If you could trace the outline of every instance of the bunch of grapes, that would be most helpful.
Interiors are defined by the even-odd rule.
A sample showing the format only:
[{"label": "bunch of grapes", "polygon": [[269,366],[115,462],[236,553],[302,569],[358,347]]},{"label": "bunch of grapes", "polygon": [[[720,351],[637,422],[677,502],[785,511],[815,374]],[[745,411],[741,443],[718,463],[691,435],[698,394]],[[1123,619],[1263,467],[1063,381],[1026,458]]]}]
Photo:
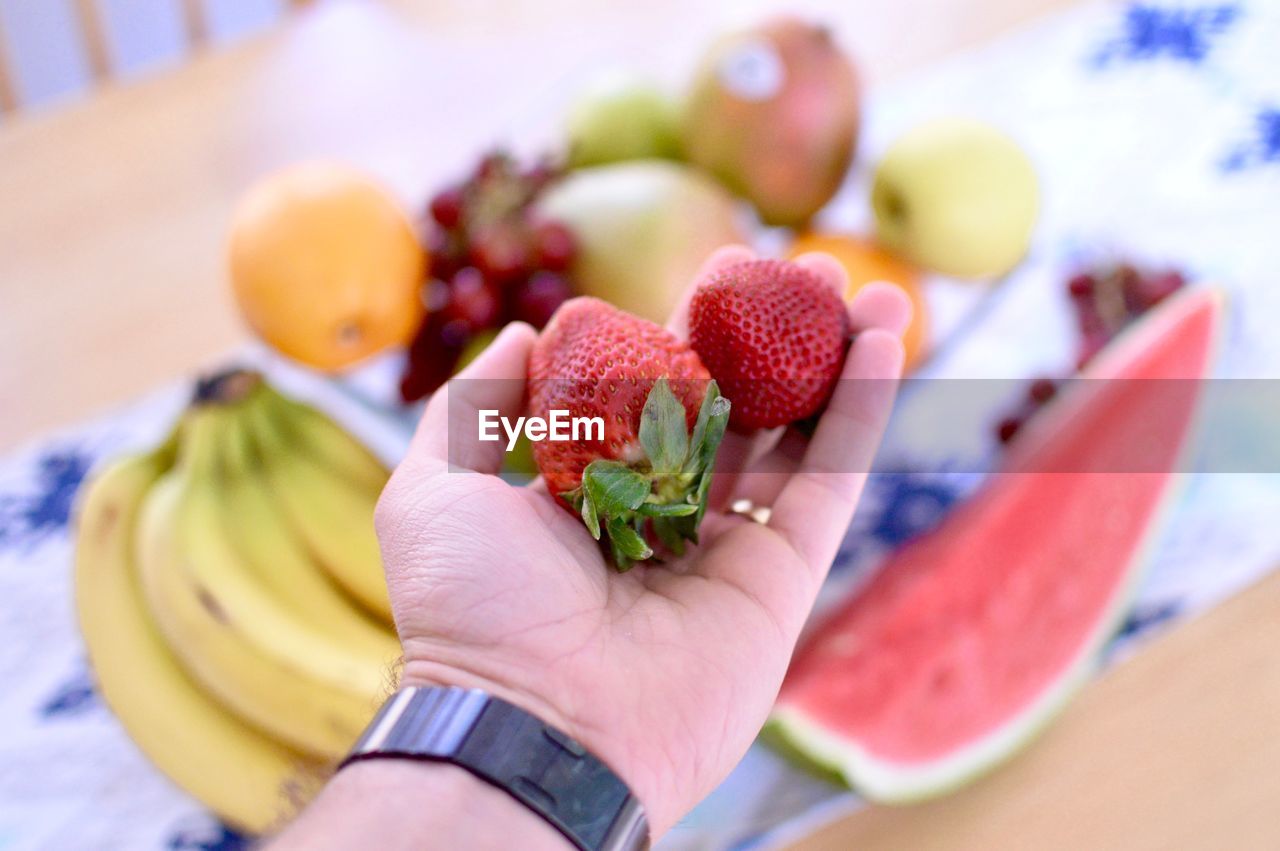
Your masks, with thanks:
[{"label": "bunch of grapes", "polygon": [[[1185,285],[1185,276],[1177,270],[1144,270],[1128,263],[1116,263],[1077,273],[1067,282],[1067,292],[1075,312],[1079,336],[1075,371],[1083,369],[1107,343],[1141,315]],[[1012,441],[1026,421],[1056,394],[1063,380],[1040,376],[1032,381],[1025,396],[1013,411],[1000,419],[996,428],[996,437],[1002,445]]]},{"label": "bunch of grapes", "polygon": [[1076,368],[1081,369],[1117,334],[1145,312],[1184,286],[1186,278],[1177,270],[1141,270],[1129,263],[1120,263],[1072,275],[1067,286],[1069,296],[1075,309],[1080,337]]},{"label": "bunch of grapes", "polygon": [[524,169],[506,152],[488,153],[464,182],[441,190],[429,201],[425,235],[430,259],[429,277],[423,292],[428,315],[409,347],[409,360],[401,382],[401,397],[408,403],[430,394],[451,376],[468,350],[486,342],[497,328],[512,320],[522,320],[540,329],[572,291],[567,272],[578,251],[574,235],[563,223],[535,214],[534,203],[540,194],[561,172],[545,160]]}]

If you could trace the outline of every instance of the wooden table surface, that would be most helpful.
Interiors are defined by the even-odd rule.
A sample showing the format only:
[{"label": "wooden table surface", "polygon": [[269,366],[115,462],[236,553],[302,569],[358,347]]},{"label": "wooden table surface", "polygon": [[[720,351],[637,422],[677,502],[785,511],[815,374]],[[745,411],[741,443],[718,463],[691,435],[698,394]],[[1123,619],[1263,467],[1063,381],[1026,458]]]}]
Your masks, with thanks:
[{"label": "wooden table surface", "polygon": [[[206,364],[245,338],[226,295],[222,249],[225,222],[236,196],[258,175],[301,157],[337,157],[364,165],[412,200],[471,163],[483,144],[504,140],[532,150],[555,129],[557,112],[590,70],[607,65],[635,66],[671,83],[681,80],[710,36],[763,3],[731,3],[472,0],[468,3],[319,3],[270,35],[196,59],[173,72],[103,91],[72,105],[4,122],[0,134],[0,452],[48,429],[80,420]],[[803,849],[1062,848],[1274,848],[1280,845],[1280,585],[1278,574],[1195,622],[1180,627],[1094,683],[1035,747],[989,778],[939,802],[901,809],[872,809],[828,827],[798,845]],[[859,58],[870,86],[881,83],[954,50],[975,45],[1070,0],[830,0],[795,4],[829,19]]]}]

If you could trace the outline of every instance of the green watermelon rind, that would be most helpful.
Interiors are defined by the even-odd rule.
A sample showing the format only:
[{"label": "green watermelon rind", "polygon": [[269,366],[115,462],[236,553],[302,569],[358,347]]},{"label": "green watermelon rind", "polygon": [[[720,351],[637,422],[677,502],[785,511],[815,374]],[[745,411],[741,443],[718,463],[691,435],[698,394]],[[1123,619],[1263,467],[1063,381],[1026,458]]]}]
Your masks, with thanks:
[{"label": "green watermelon rind", "polygon": [[[1045,689],[1028,707],[993,732],[935,762],[901,764],[878,758],[860,745],[808,717],[802,710],[782,704],[775,707],[762,735],[774,748],[811,770],[856,789],[870,800],[882,803],[910,803],[948,794],[1000,765],[1043,731],[1099,668],[1101,651],[1115,633],[1131,606],[1162,533],[1188,477],[1176,471],[1169,478],[1121,582],[1092,635],[1049,688]],[[1125,331],[1084,375],[1091,377],[1106,373],[1108,366],[1139,345],[1149,323],[1142,322]],[[1216,303],[1204,371],[1208,375],[1219,343],[1225,301],[1219,291],[1197,289],[1175,297],[1178,302],[1207,297]],[[1195,443],[1198,403],[1180,450],[1185,455]],[[1036,434],[1048,434],[1053,426],[1045,420],[1050,410],[1063,410],[1052,404],[1043,411]],[[1172,314],[1175,304],[1169,304],[1167,313]]]}]

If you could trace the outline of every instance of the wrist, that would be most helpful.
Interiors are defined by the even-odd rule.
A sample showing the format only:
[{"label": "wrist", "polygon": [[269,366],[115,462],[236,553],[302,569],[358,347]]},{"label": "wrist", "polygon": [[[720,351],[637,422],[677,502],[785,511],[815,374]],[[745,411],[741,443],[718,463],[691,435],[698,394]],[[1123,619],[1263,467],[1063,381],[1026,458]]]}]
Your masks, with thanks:
[{"label": "wrist", "polygon": [[546,699],[523,689],[516,688],[495,677],[487,677],[469,670],[424,659],[411,657],[406,653],[398,684],[401,689],[413,687],[454,687],[479,690],[512,704],[578,741],[590,750],[594,748],[594,744],[568,712]]},{"label": "wrist", "polygon": [[448,665],[411,655],[406,644],[406,655],[399,682],[399,688],[422,687],[454,687],[478,690],[509,703],[576,741],[626,785],[632,796],[640,803],[652,827],[659,784],[643,780],[657,776],[640,770],[637,761],[629,758],[637,751],[627,746],[628,739],[615,731],[612,737],[591,726],[578,721],[570,706],[558,703],[532,691],[510,685],[502,678],[475,673],[472,669]]},{"label": "wrist", "polygon": [[[372,760],[351,764],[336,774],[314,804],[279,839],[275,849],[316,849],[366,847],[405,849],[511,847],[512,840],[518,838],[518,846],[533,851],[572,851],[572,845],[559,832],[506,793],[483,782],[461,768],[452,765],[401,760]],[[353,811],[362,814],[357,821],[348,817]]]}]

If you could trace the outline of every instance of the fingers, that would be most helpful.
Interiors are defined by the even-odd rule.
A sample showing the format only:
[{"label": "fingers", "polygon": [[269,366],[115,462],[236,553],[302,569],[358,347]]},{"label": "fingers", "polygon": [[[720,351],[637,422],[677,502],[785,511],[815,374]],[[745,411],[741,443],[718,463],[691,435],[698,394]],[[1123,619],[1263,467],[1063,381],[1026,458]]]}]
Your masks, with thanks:
[{"label": "fingers", "polygon": [[784,486],[798,469],[809,442],[808,437],[796,429],[788,428],[783,434],[775,447],[737,477],[729,502],[730,506],[744,500],[754,507],[771,507]]},{"label": "fingers", "polygon": [[904,359],[901,336],[911,319],[911,304],[903,292],[891,284],[872,283],[859,291],[849,308],[851,324],[856,333],[839,382],[796,471],[777,492],[769,525],[785,537],[807,562],[818,579],[824,576],[849,524],[893,404]]},{"label": "fingers", "polygon": [[419,424],[405,462],[470,470],[483,473],[495,473],[501,468],[506,445],[506,436],[499,425],[495,430],[500,439],[490,442],[479,440],[480,410],[497,410],[501,416],[513,419],[521,414],[529,354],[537,333],[526,323],[515,322],[507,325],[494,341],[468,366],[433,395]]},{"label": "fingers", "polygon": [[851,325],[855,331],[874,328],[883,329],[899,337],[905,332],[912,319],[913,308],[911,302],[900,288],[888,282],[871,283],[860,289],[850,305],[850,313]]},{"label": "fingers", "polygon": [[819,581],[826,573],[850,521],[891,410],[904,358],[901,340],[897,334],[884,328],[874,327],[859,333],[849,352],[841,378],[796,473],[783,486],[773,506],[769,525],[786,539],[810,567]]},{"label": "fingers", "polygon": [[[717,473],[716,503],[731,495],[765,505],[774,504],[770,524],[800,553],[818,578],[825,574],[848,525],[889,414],[904,360],[900,338],[911,320],[911,303],[900,289],[884,282],[863,286],[849,307],[850,323],[857,333],[829,407],[798,463],[803,445],[792,436],[782,442],[787,452],[763,458],[755,473],[738,482],[736,473],[756,454],[752,449],[763,439],[728,435],[721,456],[735,458],[739,464],[727,476]],[[754,259],[754,253],[743,246],[728,246],[713,252],[685,291],[667,327],[682,338],[688,335],[688,305],[700,280],[729,265]],[[843,298],[849,284],[843,266],[827,253],[817,252],[800,255],[795,262],[816,274]]]},{"label": "fingers", "polygon": [[718,451],[708,504],[712,510],[722,510],[727,507],[739,488],[739,480],[759,464],[762,459],[769,456],[782,430],[773,429],[750,434],[742,434],[731,431],[726,432]]},{"label": "fingers", "polygon": [[[728,501],[746,500],[756,506],[772,507],[783,488],[798,469],[810,442],[808,438],[795,429],[788,429],[774,449],[738,476]],[[895,285],[875,283],[861,289],[849,307],[851,323],[855,329],[880,328],[901,335],[911,320],[911,303]],[[803,254],[799,260],[835,284],[843,285],[842,270],[831,266],[835,261],[827,255],[819,253]]]},{"label": "fingers", "polygon": [[[778,433],[766,431],[751,435],[742,435],[731,432],[726,435],[720,450],[715,480],[712,486],[710,505],[716,509],[721,509],[731,504],[731,500],[746,498],[740,492],[746,490],[770,496],[769,501],[756,504],[769,505],[785,477],[783,469],[760,470],[749,472],[761,458],[766,458],[778,442]],[[835,291],[842,299],[847,288],[847,276],[842,265],[830,254],[819,252],[801,254],[794,262],[810,271]],[[754,253],[737,246],[731,246],[714,253],[709,259],[699,277],[736,263],[754,259]],[[687,295],[692,298],[692,290]]]},{"label": "fingers", "polygon": [[[679,338],[687,340],[689,336],[689,305],[700,283],[706,278],[727,267],[755,259],[756,253],[746,246],[734,244],[720,247],[710,254],[686,286],[672,311],[666,327]],[[739,469],[751,452],[752,438],[730,432],[725,434],[717,455],[717,469],[727,472],[717,473],[713,483],[713,491],[709,502],[714,506],[720,505],[728,494],[731,471]]]},{"label": "fingers", "polygon": [[667,329],[682,339],[687,339],[689,335],[688,316],[689,305],[698,286],[705,278],[726,267],[755,259],[755,252],[744,245],[726,245],[715,250],[703,263],[698,271],[686,285],[675,305],[667,323]]},{"label": "fingers", "polygon": [[848,278],[844,268],[833,256],[825,252],[806,252],[796,257],[793,262],[811,271],[835,290],[843,300],[848,289]]},{"label": "fingers", "polygon": [[[882,328],[898,335],[904,333],[911,320],[913,308],[911,302],[900,288],[890,282],[873,282],[859,289],[850,306],[852,326],[855,330],[874,328]],[[809,269],[833,287],[843,298],[848,289],[848,279],[843,266],[832,256],[824,252],[809,252],[796,257],[795,262]]]}]

